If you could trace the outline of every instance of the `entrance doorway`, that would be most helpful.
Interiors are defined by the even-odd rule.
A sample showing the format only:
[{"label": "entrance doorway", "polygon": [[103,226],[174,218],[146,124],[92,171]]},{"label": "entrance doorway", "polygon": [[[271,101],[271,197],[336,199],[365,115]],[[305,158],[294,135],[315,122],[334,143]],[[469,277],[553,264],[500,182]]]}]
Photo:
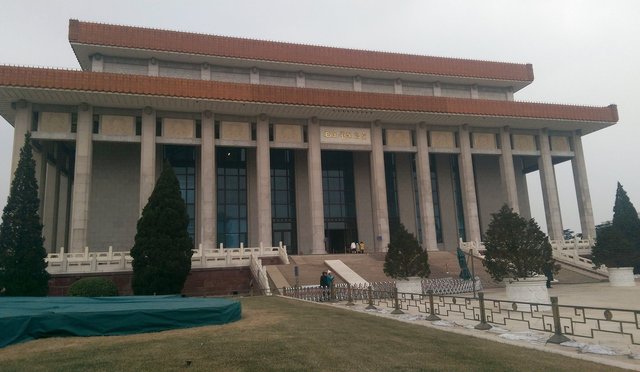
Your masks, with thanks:
[{"label": "entrance doorway", "polygon": [[341,221],[329,221],[325,223],[325,234],[326,238],[325,243],[325,249],[327,253],[333,254],[350,253],[350,243],[357,241],[357,232],[355,219],[341,219]]}]

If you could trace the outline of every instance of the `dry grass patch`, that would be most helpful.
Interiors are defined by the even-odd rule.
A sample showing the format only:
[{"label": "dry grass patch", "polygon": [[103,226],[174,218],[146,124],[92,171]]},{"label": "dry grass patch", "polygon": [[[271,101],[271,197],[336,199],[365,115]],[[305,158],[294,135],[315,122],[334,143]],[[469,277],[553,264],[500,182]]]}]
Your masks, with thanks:
[{"label": "dry grass patch", "polygon": [[459,335],[350,311],[275,297],[253,297],[242,299],[243,319],[231,324],[126,336],[43,339],[0,349],[0,369],[10,371],[35,370],[58,371],[90,370],[94,371],[149,370],[173,370],[186,368],[187,361],[191,361],[189,369],[206,371],[217,370],[363,370],[501,370],[505,371],[574,370],[605,371],[613,368],[551,354]]}]

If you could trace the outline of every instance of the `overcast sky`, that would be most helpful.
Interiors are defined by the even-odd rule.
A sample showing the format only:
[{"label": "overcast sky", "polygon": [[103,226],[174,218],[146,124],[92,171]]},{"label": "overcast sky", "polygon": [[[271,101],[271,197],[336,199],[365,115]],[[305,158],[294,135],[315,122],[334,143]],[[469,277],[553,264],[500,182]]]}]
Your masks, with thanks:
[{"label": "overcast sky", "polygon": [[[68,20],[72,18],[89,21],[310,44],[405,53],[534,64],[535,81],[515,95],[516,100],[603,106],[613,103],[618,105],[620,123],[584,137],[583,142],[595,219],[596,223],[611,219],[616,182],[620,180],[635,205],[640,207],[640,177],[638,173],[640,126],[640,1],[485,0],[481,1],[374,1],[370,0],[276,1],[137,1],[131,0],[83,1],[5,1],[0,2],[0,64],[71,68],[80,68],[67,39]],[[579,232],[580,226],[570,161],[556,166],[564,227]],[[13,127],[0,117],[0,204],[4,205],[8,196]],[[545,224],[538,172],[527,176],[533,216],[544,228]]]}]

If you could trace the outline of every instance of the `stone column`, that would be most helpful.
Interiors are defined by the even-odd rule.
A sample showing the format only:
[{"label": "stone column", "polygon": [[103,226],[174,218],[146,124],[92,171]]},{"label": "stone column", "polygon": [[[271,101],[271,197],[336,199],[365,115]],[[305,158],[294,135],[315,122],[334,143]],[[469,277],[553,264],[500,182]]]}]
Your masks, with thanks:
[{"label": "stone column", "polygon": [[[16,112],[14,122],[14,132],[13,147],[10,180],[13,181],[20,157],[20,151],[24,144],[25,133],[30,130],[32,118],[32,108],[30,103],[21,100],[15,103]],[[41,184],[39,187],[43,187]]]},{"label": "stone column", "polygon": [[270,159],[269,128],[269,123],[267,115],[260,113],[256,127],[256,151],[257,191],[258,227],[258,240],[265,246],[272,246],[272,217]]},{"label": "stone column", "polygon": [[501,150],[500,163],[502,182],[503,191],[506,197],[506,203],[512,208],[514,212],[519,213],[518,194],[513,160],[511,140],[510,137],[510,132],[508,127],[500,128],[500,136]]},{"label": "stone column", "polygon": [[374,121],[371,126],[371,167],[372,193],[374,229],[375,238],[374,243],[374,251],[379,252],[384,252],[388,249],[389,239],[389,225],[385,172],[382,128],[379,121]]},{"label": "stone column", "polygon": [[426,250],[433,251],[438,250],[436,236],[435,217],[433,203],[433,197],[431,179],[431,174],[428,148],[427,131],[425,123],[420,123],[416,129],[417,148],[416,163],[417,181],[419,190],[419,203],[422,228],[422,241]]},{"label": "stone column", "polygon": [[141,213],[153,191],[156,179],[155,173],[156,167],[156,114],[154,109],[150,107],[144,107],[142,115],[141,143],[140,186],[140,213]]},{"label": "stone column", "polygon": [[151,58],[148,63],[148,76],[159,76],[159,67],[158,62],[155,58]]},{"label": "stone column", "polygon": [[87,237],[91,183],[92,167],[92,138],[93,112],[91,107],[86,104],[80,104],[78,112],[76,142],[76,148],[74,178],[72,198],[71,237],[69,252],[82,252],[87,244]]},{"label": "stone column", "polygon": [[394,93],[397,94],[402,94],[403,92],[403,84],[402,80],[398,78],[398,79],[395,80],[394,85]]},{"label": "stone column", "polygon": [[322,171],[320,141],[321,134],[318,120],[314,117],[308,121],[308,156],[307,156],[309,180],[309,204],[311,219],[311,254],[325,254],[325,245],[323,193],[322,182]]},{"label": "stone column", "polygon": [[211,80],[211,76],[210,67],[208,63],[202,63],[201,66],[201,79],[204,80]]},{"label": "stone column", "polygon": [[549,238],[553,240],[563,240],[563,234],[562,220],[554,168],[552,161],[548,132],[545,128],[539,135],[540,151],[541,155],[538,160],[546,219]]},{"label": "stone column", "polygon": [[94,72],[103,72],[104,68],[104,59],[101,54],[97,53],[91,57],[91,63],[92,61],[91,67],[91,71]]},{"label": "stone column", "polygon": [[214,248],[216,244],[216,226],[216,181],[215,140],[214,117],[211,111],[206,111],[202,114],[201,127],[201,136],[202,142],[201,146],[200,169],[200,192],[201,198],[200,205],[200,220],[198,224],[200,232],[200,241],[204,249]]},{"label": "stone column", "polygon": [[475,182],[470,142],[470,133],[467,125],[463,125],[460,129],[459,133],[460,145],[460,170],[461,188],[463,203],[466,237],[466,241],[472,241],[477,242],[481,241],[481,237],[478,214],[478,207],[475,186]]},{"label": "stone column", "polygon": [[595,238],[596,233],[587,175],[587,174],[580,132],[574,133],[572,138],[574,154],[572,161],[573,174],[581,225],[581,227],[583,238]]}]

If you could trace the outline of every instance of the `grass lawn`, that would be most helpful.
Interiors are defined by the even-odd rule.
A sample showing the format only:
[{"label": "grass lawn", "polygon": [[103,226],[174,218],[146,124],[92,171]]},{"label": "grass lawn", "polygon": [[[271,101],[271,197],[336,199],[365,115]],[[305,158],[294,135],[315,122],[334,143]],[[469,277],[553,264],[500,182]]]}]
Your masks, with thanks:
[{"label": "grass lawn", "polygon": [[243,319],[232,324],[127,336],[57,338],[37,340],[0,349],[0,371],[65,371],[84,370],[107,371],[161,371],[187,368],[187,360],[191,361],[190,370],[214,371],[221,370],[346,370],[352,371],[391,370],[440,370],[535,371],[556,370],[609,371],[615,368],[556,355],[464,336],[360,313],[276,297],[251,297],[242,299]]}]

